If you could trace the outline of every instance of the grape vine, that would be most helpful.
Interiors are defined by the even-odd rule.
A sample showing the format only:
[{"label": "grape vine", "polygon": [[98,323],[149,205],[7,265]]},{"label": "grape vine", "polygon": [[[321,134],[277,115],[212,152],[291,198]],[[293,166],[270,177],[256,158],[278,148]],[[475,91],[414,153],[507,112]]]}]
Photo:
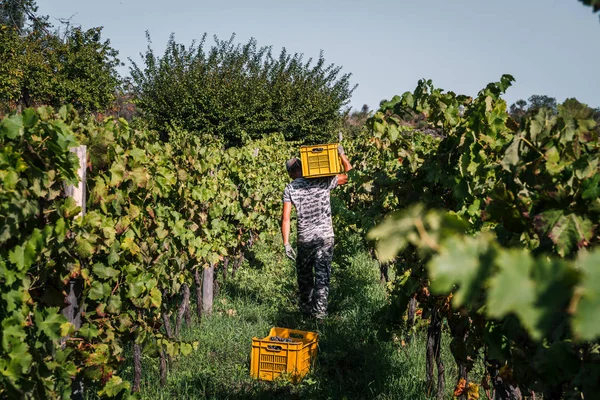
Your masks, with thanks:
[{"label": "grape vine", "polygon": [[[599,297],[596,265],[599,259],[597,226],[599,218],[598,166],[599,158],[598,131],[593,120],[577,120],[542,109],[532,117],[515,122],[508,114],[501,96],[514,80],[506,74],[500,81],[489,85],[473,98],[435,89],[430,81],[420,81],[414,93],[408,92],[385,103],[367,122],[367,127],[354,152],[364,155],[357,183],[345,193],[352,213],[366,216],[365,221],[382,221],[380,216],[397,209],[371,230],[372,222],[363,225],[375,243],[381,261],[392,261],[396,272],[392,301],[385,314],[388,332],[404,328],[403,316],[412,299],[417,299],[431,324],[445,317],[453,337],[451,348],[460,372],[457,382],[469,388],[468,374],[477,358],[483,353],[489,376],[481,385],[494,388],[501,398],[517,398],[532,391],[540,392],[549,398],[583,395],[587,398],[598,389],[598,314],[593,312]],[[431,389],[433,363],[427,375]],[[457,390],[458,396],[467,397],[467,390]]]},{"label": "grape vine", "polygon": [[[199,272],[222,265],[227,257],[238,256],[256,240],[269,240],[274,231],[274,213],[279,213],[279,193],[285,178],[280,172],[291,148],[280,135],[248,142],[243,147],[225,149],[221,142],[180,132],[168,144],[155,140],[156,134],[131,128],[125,120],[109,118],[101,122],[80,119],[72,108],[65,106],[57,114],[51,108],[27,109],[20,115],[12,115],[1,121],[2,156],[0,160],[0,177],[3,183],[0,195],[2,229],[0,259],[0,273],[3,347],[0,352],[1,396],[64,398],[69,396],[72,380],[76,375],[88,382],[101,382],[99,396],[126,396],[139,389],[139,365],[136,361],[136,379],[132,386],[117,375],[127,347],[133,344],[135,358],[142,353],[163,359],[189,354],[197,344],[179,340],[169,327],[172,313],[165,299],[181,299],[182,307],[178,309],[177,328],[181,323],[181,313],[189,312],[189,287],[199,284]],[[76,218],[80,210],[72,199],[63,197],[63,184],[76,182],[78,159],[69,149],[77,144],[86,144],[89,152],[87,188],[89,193],[86,215]],[[71,279],[82,284],[84,308],[81,327],[77,330],[60,312],[65,300],[65,287]]]}]

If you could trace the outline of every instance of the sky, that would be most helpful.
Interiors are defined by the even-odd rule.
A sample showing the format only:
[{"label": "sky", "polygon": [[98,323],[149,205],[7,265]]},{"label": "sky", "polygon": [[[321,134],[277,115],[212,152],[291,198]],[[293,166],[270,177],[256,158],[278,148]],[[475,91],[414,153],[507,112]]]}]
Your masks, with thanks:
[{"label": "sky", "polygon": [[60,19],[70,19],[70,23],[86,29],[102,25],[104,35],[119,52],[119,58],[126,64],[118,70],[123,76],[129,73],[129,58],[142,65],[140,54],[147,49],[146,31],[150,33],[152,50],[161,55],[172,32],[177,42],[187,46],[207,33],[211,45],[214,34],[220,39],[228,39],[235,33],[235,42],[246,43],[253,37],[259,46],[272,46],[275,55],[284,47],[290,52],[317,59],[321,50],[327,63],[342,67],[342,73],[352,73],[351,84],[359,84],[352,95],[350,106],[358,110],[365,104],[375,110],[381,101],[414,89],[419,79],[432,79],[434,86],[460,94],[474,96],[490,82],[497,81],[507,72],[517,80],[503,98],[510,104],[535,94],[553,96],[560,102],[572,96],[593,107],[600,107],[600,21],[597,14],[576,0],[508,0],[500,1],[478,0],[380,0],[375,2],[352,0],[227,0],[160,0],[38,0],[39,14],[50,15],[50,22],[58,27]]}]

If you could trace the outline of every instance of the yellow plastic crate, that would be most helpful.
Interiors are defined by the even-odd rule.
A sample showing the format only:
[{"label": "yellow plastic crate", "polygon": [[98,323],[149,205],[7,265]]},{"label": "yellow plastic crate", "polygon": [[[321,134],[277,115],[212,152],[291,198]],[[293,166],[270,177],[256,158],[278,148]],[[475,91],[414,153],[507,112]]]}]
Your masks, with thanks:
[{"label": "yellow plastic crate", "polygon": [[[317,355],[318,334],[313,332],[274,327],[270,331],[269,335],[263,339],[254,337],[252,341],[251,364],[251,376],[258,379],[271,381],[285,373],[292,382],[298,382],[309,372],[312,361]],[[294,340],[294,343],[289,343],[269,340],[272,336],[277,336]]]},{"label": "yellow plastic crate", "polygon": [[300,153],[303,177],[308,178],[331,176],[339,174],[343,172],[343,167],[338,152],[338,143],[334,143],[332,144],[328,144],[305,146],[300,146]]}]

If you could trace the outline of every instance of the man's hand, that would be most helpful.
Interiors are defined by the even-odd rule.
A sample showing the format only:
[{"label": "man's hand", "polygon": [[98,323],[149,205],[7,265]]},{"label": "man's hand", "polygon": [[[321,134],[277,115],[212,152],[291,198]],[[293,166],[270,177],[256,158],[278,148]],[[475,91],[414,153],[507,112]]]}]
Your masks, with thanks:
[{"label": "man's hand", "polygon": [[[343,147],[340,143],[338,146],[338,152],[343,168],[344,172],[348,172],[353,169],[353,168],[345,154],[345,152]],[[338,185],[342,185],[346,183],[348,178],[346,174],[339,174],[338,177]]]},{"label": "man's hand", "polygon": [[286,256],[292,260],[293,261],[297,260],[296,259],[296,254],[292,246],[289,243],[284,245],[285,249]]}]

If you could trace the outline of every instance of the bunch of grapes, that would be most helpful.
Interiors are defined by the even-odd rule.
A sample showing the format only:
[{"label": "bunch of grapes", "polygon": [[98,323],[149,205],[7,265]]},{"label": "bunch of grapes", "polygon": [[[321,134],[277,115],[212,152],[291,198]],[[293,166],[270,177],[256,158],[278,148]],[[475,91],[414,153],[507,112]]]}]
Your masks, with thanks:
[{"label": "bunch of grapes", "polygon": [[270,341],[282,342],[289,343],[294,343],[294,341],[292,339],[288,338],[284,338],[277,336],[272,336],[271,338],[270,336]]}]

